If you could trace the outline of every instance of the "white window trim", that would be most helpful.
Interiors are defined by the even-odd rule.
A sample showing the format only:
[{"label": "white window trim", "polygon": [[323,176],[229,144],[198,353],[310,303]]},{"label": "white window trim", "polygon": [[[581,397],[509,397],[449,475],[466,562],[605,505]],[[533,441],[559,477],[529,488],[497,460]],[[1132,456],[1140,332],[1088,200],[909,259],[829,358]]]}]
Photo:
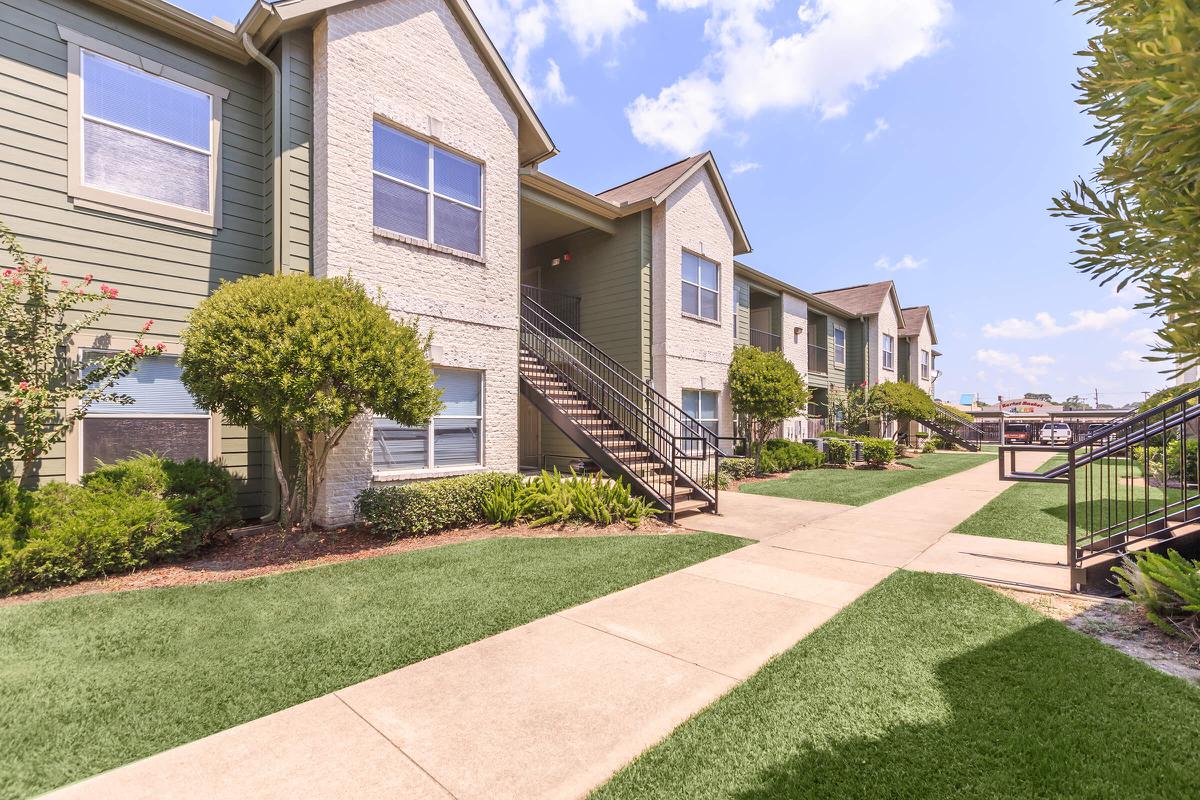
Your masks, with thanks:
[{"label": "white window trim", "polygon": [[[834,335],[833,339],[834,343],[834,362],[835,366],[845,366],[846,362],[847,342],[847,333],[846,328],[836,324],[833,325]],[[841,351],[840,358],[838,353],[837,334],[840,333],[842,338]]]},{"label": "white window trim", "polygon": [[[179,418],[194,419],[207,418],[209,422],[208,429],[208,460],[215,460],[221,457],[221,438],[223,419],[219,412],[206,412],[205,414],[185,415],[141,414],[96,414],[95,417],[113,419],[143,418],[152,419],[168,419]],[[87,416],[71,429],[65,441],[65,479],[71,483],[78,483],[83,473],[83,428],[86,423]],[[128,349],[135,344],[135,340],[126,338],[114,338],[105,340],[105,347],[72,343],[69,349],[77,363],[81,363],[85,354],[90,352],[109,353]],[[182,346],[178,343],[164,342],[165,348],[162,355],[177,357],[182,354]],[[65,407],[69,413],[79,407],[76,399],[70,399]]]},{"label": "white window trim", "polygon": [[[895,337],[883,332],[881,335],[881,367],[886,370],[892,371],[895,367]],[[891,344],[891,348],[886,347],[890,339]]]},{"label": "white window trim", "polygon": [[[440,372],[468,372],[478,375],[480,390],[480,413],[476,415],[436,415],[424,426],[426,433],[426,462],[425,466],[406,468],[376,468],[372,459],[372,474],[374,479],[380,480],[462,474],[486,469],[486,404],[486,371],[480,369],[445,367],[434,365],[434,370]],[[435,422],[440,419],[449,420],[476,420],[479,424],[479,463],[471,464],[435,467],[434,434]],[[387,419],[372,414],[372,450],[373,448],[373,428],[376,419]]]},{"label": "white window trim", "polygon": [[[690,388],[685,388],[681,390],[681,406],[686,406],[686,401],[683,397],[689,392],[695,392],[701,395],[705,393],[715,395],[716,399],[716,409],[717,417],[713,418],[704,418],[697,416],[694,418],[703,425],[706,422],[710,422],[715,423],[715,431],[710,431],[715,436],[719,436],[721,427],[720,410],[720,391],[708,389]],[[702,404],[699,397],[697,399],[697,411],[699,415],[702,408]]]},{"label": "white window trim", "polygon": [[[721,263],[687,248],[682,248],[680,258],[680,271],[681,284],[696,288],[697,304],[698,312],[694,314],[683,310],[681,300],[681,312],[684,317],[694,320],[721,325]],[[717,271],[716,290],[704,287],[698,282],[694,283],[683,277],[682,268],[682,258],[685,253],[714,265]],[[700,298],[700,291],[713,291],[717,295],[715,304],[716,312],[716,317],[708,317],[699,312],[703,307]]]},{"label": "white window trim", "polygon": [[[485,178],[486,164],[480,160],[422,135],[383,116],[375,115],[372,124],[379,123],[425,144],[427,148],[427,175],[428,187],[422,187],[375,169],[373,165],[374,153],[372,148],[372,175],[388,181],[425,194],[427,206],[426,212],[427,220],[426,237],[415,237],[377,225],[372,218],[373,227],[382,235],[411,241],[415,244],[425,245],[433,249],[476,260],[483,260],[486,239],[484,206],[486,182]],[[437,243],[435,239],[435,199],[440,199],[479,212],[480,218],[479,252],[475,253]],[[439,149],[448,154],[477,165],[480,170],[479,195],[482,202],[479,206],[438,193],[435,188],[434,152]]]},{"label": "white window trim", "polygon": [[[221,153],[222,103],[229,95],[228,89],[60,25],[58,31],[60,38],[68,43],[68,195],[74,206],[200,231],[211,231],[222,227],[222,157]],[[203,211],[87,185],[83,180],[83,86],[81,68],[81,50],[87,50],[211,96],[209,194],[209,211]],[[102,124],[120,128],[103,119]]]},{"label": "white window trim", "polygon": [[931,361],[930,352],[925,349],[920,349],[920,362],[919,366],[921,379],[928,380],[931,372]]}]

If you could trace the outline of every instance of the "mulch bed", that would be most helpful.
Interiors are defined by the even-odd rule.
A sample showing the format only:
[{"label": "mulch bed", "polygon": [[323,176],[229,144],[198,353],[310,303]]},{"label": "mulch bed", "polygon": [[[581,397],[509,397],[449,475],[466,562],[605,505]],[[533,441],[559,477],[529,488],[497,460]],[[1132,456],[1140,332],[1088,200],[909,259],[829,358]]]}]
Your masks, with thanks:
[{"label": "mulch bed", "polygon": [[499,537],[541,538],[626,535],[656,535],[689,534],[693,531],[648,519],[635,531],[624,525],[601,526],[587,525],[548,526],[533,528],[520,525],[495,529],[485,525],[393,540],[363,527],[351,527],[313,532],[309,535],[283,534],[277,526],[262,526],[235,531],[227,542],[210,545],[188,560],[158,565],[134,572],[0,599],[0,607],[84,595],[238,580],[340,562],[356,560]]},{"label": "mulch bed", "polygon": [[1200,653],[1184,639],[1168,635],[1151,623],[1135,604],[1123,599],[1100,598],[1083,595],[1063,595],[1029,592],[1002,587],[991,587],[996,591],[1072,628],[1164,672],[1200,684]]}]

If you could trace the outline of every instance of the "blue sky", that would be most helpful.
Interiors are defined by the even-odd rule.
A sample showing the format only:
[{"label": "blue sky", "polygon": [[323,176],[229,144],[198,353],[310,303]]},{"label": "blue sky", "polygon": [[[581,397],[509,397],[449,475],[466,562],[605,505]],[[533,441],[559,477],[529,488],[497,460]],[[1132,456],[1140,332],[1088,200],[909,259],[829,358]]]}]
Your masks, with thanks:
[{"label": "blue sky", "polygon": [[[1052,196],[1097,164],[1096,150],[1083,145],[1091,130],[1071,86],[1089,30],[1068,2],[1037,0],[473,0],[473,6],[530,95],[561,152],[543,170],[596,192],[702,149],[714,150],[754,249],[745,262],[811,291],[892,278],[905,305],[931,304],[943,351],[940,397],[976,392],[987,400],[1039,390],[1062,397],[1099,391],[1101,402],[1123,405],[1168,382],[1155,365],[1145,364],[1153,322],[1131,308],[1136,298],[1098,286],[1069,267],[1074,236],[1045,210]],[[197,14],[237,20],[249,0],[177,0]]]}]

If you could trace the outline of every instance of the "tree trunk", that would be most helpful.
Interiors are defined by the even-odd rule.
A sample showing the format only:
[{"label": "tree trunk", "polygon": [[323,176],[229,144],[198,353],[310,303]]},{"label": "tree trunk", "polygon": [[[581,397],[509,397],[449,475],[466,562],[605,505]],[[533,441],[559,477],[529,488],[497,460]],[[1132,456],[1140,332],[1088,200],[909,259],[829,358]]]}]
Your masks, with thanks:
[{"label": "tree trunk", "polygon": [[277,429],[271,431],[268,436],[271,448],[274,470],[280,493],[279,501],[280,525],[285,526],[290,524],[292,511],[291,507],[292,497],[291,488],[284,467],[281,455],[280,434]]}]

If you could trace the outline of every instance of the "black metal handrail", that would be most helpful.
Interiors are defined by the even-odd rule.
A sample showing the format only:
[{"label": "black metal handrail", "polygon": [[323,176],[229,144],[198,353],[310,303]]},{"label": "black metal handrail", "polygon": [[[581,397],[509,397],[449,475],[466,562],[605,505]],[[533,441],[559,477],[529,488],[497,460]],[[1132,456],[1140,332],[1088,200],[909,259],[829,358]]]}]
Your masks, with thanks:
[{"label": "black metal handrail", "polygon": [[782,341],[780,336],[771,332],[752,328],[750,330],[750,342],[752,346],[764,351],[780,351],[782,348]]},{"label": "black metal handrail", "polygon": [[522,296],[529,297],[576,332],[581,330],[581,297],[522,283],[521,288]]},{"label": "black metal handrail", "polygon": [[[1068,560],[1075,586],[1105,582],[1113,558],[1169,540],[1183,533],[1200,532],[1200,388],[1143,412],[1132,413],[1116,423],[1074,443],[1058,446],[1001,446],[1000,475],[1005,480],[1064,484],[1067,490]],[[1063,456],[1063,462],[1043,471],[1021,471],[1016,468],[1017,452],[1035,452]]]},{"label": "black metal handrail", "polygon": [[[645,397],[654,409],[655,416],[673,423],[668,428],[678,427],[692,435],[702,435],[706,429],[694,418],[640,376],[634,373],[582,335],[578,329],[571,328],[538,301],[533,293],[525,292],[523,288],[522,321],[526,323],[525,312],[527,306],[533,309],[536,319],[529,323],[539,325],[554,336],[572,340],[585,350],[590,359],[594,359],[606,369],[615,373],[614,383],[627,392],[629,397]],[[722,457],[728,457],[728,453],[722,452]],[[714,441],[718,438],[730,438],[713,436]]]},{"label": "black metal handrail", "polygon": [[[702,425],[626,370],[576,332],[567,331],[564,324],[528,294],[522,298],[521,345],[615,426],[588,430],[588,435],[617,461],[672,517],[676,510],[676,492],[688,488],[693,496],[716,505],[718,501],[718,470],[725,453],[719,448],[719,438],[705,430]],[[628,456],[632,452],[642,452],[654,460],[640,471]],[[632,440],[641,449],[631,451],[629,444]],[[667,475],[653,465],[670,469]]]}]

